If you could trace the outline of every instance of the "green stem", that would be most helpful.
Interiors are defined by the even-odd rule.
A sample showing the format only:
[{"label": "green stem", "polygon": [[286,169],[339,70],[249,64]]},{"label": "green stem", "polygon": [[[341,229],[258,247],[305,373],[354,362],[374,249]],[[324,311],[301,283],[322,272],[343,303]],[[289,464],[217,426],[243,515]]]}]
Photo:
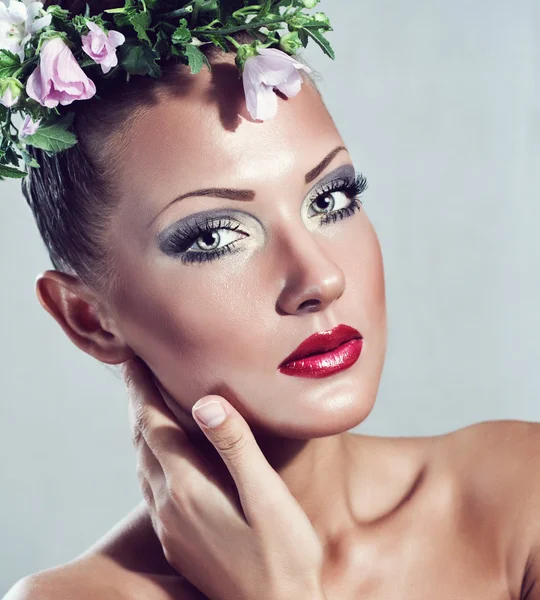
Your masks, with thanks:
[{"label": "green stem", "polygon": [[202,0],[195,0],[194,5],[193,12],[191,13],[190,22],[190,27],[191,27],[195,24],[198,17],[198,14],[201,6]]},{"label": "green stem", "polygon": [[158,22],[168,19],[175,19],[192,13],[192,11],[188,10],[187,10],[185,6],[184,8],[178,9],[159,15],[158,20]]},{"label": "green stem", "polygon": [[227,40],[231,42],[237,49],[240,48],[241,45],[232,37],[230,36],[225,36]]},{"label": "green stem", "polygon": [[246,7],[237,10],[232,13],[232,15],[235,19],[238,15],[242,16],[246,13],[253,12],[258,12],[262,6],[260,5],[254,5]]},{"label": "green stem", "polygon": [[242,25],[225,29],[217,30],[195,29],[191,31],[192,34],[209,35],[211,36],[216,35],[223,35],[225,36],[238,31],[250,29],[254,29],[262,27],[271,24],[281,23],[285,21],[281,18],[272,20],[256,22],[252,21],[249,23]]}]

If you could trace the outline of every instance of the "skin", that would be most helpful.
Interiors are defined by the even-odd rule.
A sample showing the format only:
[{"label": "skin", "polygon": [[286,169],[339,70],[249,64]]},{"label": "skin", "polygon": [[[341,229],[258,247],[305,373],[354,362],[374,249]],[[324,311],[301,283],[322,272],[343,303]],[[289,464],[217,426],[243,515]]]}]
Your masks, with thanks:
[{"label": "skin", "polygon": [[[136,354],[144,360],[160,385],[167,405],[199,451],[210,456],[204,437],[191,415],[192,404],[207,394],[221,394],[245,418],[270,465],[277,471],[310,520],[325,550],[323,581],[327,600],[356,598],[479,599],[540,598],[539,583],[526,597],[526,591],[536,577],[534,551],[538,542],[540,486],[532,479],[540,454],[539,426],[515,421],[479,424],[444,436],[420,438],[382,438],[348,433],[369,415],[376,398],[386,354],[387,324],[383,260],[378,239],[364,207],[350,217],[322,226],[307,210],[321,181],[338,168],[355,167],[346,146],[316,89],[306,80],[299,95],[288,100],[280,96],[277,117],[261,123],[252,120],[245,107],[242,87],[231,59],[224,57],[211,74],[202,69],[184,94],[163,94],[155,104],[138,114],[126,136],[130,143],[121,147],[117,178],[121,198],[107,238],[122,280],[117,298],[101,296],[71,276],[48,270],[39,276],[35,287],[41,303],[80,349],[107,364],[120,364]],[[70,563],[26,579],[12,598],[45,597],[76,588],[78,597],[201,598],[166,562],[144,501],[92,548]],[[305,337],[343,322],[361,331],[365,343],[359,360],[350,368],[326,379],[295,378],[281,374],[276,367]],[[210,209],[226,209],[243,233],[229,232],[222,246],[237,239],[238,252],[210,262],[187,264],[161,250],[155,236],[182,218]],[[209,195],[188,197],[167,206],[177,195],[208,187],[251,189],[254,193],[251,200],[233,200]],[[343,146],[308,184],[305,178],[330,152]],[[340,207],[349,203],[342,192],[334,195]]]}]

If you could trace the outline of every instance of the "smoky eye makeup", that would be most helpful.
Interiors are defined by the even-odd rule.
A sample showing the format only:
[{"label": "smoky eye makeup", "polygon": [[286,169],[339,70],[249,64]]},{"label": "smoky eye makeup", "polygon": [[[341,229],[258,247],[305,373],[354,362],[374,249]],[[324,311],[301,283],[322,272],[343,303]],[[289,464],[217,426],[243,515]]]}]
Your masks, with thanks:
[{"label": "smoky eye makeup", "polygon": [[317,182],[308,193],[306,197],[311,197],[319,190],[329,183],[335,180],[343,180],[347,181],[354,180],[356,173],[355,167],[351,164],[345,164],[337,168],[319,180]]},{"label": "smoky eye makeup", "polygon": [[[163,253],[186,264],[200,263],[215,260],[228,253],[232,254],[246,249],[246,244],[242,243],[243,238],[248,237],[246,221],[253,220],[264,230],[264,227],[258,218],[243,211],[229,208],[219,208],[196,213],[169,225],[156,235],[157,245]],[[351,216],[362,209],[361,195],[367,187],[367,180],[361,173],[357,173],[352,164],[346,164],[339,167],[318,181],[305,196],[309,211],[308,218],[313,220],[320,226],[326,226]],[[336,193],[341,193],[348,202],[346,206],[336,209],[335,198]],[[325,206],[317,206],[322,200]]]},{"label": "smoky eye makeup", "polygon": [[248,219],[252,219],[259,222],[257,218],[242,211],[229,208],[220,208],[195,213],[185,218],[170,224],[156,235],[157,244],[161,251],[168,255],[174,255],[189,248],[197,238],[205,233],[217,229],[222,229],[239,230],[243,228],[242,223]]}]

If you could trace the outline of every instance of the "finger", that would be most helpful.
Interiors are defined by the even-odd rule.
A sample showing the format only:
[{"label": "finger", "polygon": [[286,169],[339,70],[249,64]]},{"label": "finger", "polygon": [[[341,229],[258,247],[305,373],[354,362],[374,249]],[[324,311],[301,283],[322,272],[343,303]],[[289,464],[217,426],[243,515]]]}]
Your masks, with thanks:
[{"label": "finger", "polygon": [[[230,519],[241,519],[244,523],[237,491],[232,482],[228,485],[224,479],[202,454],[197,451],[164,401],[154,381],[152,373],[142,359],[136,358],[124,363],[122,373],[128,388],[130,421],[132,425],[132,438],[139,452],[140,447],[148,462],[152,462],[144,446],[152,452],[162,471],[168,495],[173,495],[175,500],[186,508],[199,506],[208,512],[214,511],[217,515],[219,509],[224,517],[224,510]],[[152,481],[156,503],[167,496],[164,490],[157,492]]]},{"label": "finger", "polygon": [[165,478],[163,470],[159,462],[149,448],[145,443],[141,443],[137,453],[137,475],[142,493],[150,508],[156,511],[156,498],[162,493],[164,486]]},{"label": "finger", "polygon": [[164,443],[156,428],[166,428],[167,433],[172,436],[171,432],[175,433],[172,441],[176,445],[180,442],[188,444],[189,439],[178,421],[167,406],[155,382],[153,374],[144,361],[136,356],[122,364],[122,374],[128,390],[128,406],[132,435],[132,441],[136,447],[142,436],[159,460],[157,449]]},{"label": "finger", "polygon": [[234,407],[221,396],[208,395],[198,401],[192,408],[194,418],[222,458],[235,481],[246,518],[250,524],[261,524],[267,519],[268,511],[276,508],[282,511],[283,493],[289,493],[283,480],[267,461],[246,421]]}]

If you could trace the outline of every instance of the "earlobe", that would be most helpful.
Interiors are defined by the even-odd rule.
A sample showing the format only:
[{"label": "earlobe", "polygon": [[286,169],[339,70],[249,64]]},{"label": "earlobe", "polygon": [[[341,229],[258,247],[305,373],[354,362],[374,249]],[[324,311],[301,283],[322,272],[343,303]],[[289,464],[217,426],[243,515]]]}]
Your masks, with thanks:
[{"label": "earlobe", "polygon": [[93,292],[77,277],[54,270],[47,270],[36,276],[35,287],[38,300],[43,307],[56,321],[74,344],[83,351],[100,361],[109,364],[117,364],[123,362],[135,354],[121,337],[107,329],[107,321],[100,313],[97,300]]}]

